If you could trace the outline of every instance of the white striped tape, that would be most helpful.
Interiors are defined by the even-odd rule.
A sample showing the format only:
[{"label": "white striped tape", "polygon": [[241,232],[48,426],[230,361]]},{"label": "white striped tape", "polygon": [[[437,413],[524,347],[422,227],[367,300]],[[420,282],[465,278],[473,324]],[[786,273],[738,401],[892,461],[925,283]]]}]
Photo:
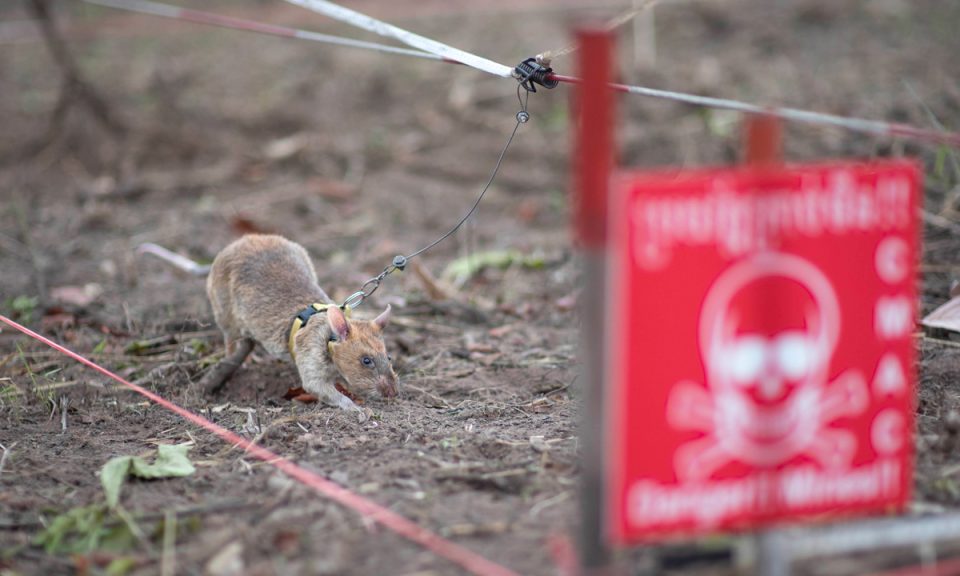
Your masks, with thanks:
[{"label": "white striped tape", "polygon": [[407,45],[443,58],[455,61],[499,77],[511,77],[514,68],[512,68],[408,31],[325,0],[285,0],[292,3],[329,17],[382,36],[395,39]]}]

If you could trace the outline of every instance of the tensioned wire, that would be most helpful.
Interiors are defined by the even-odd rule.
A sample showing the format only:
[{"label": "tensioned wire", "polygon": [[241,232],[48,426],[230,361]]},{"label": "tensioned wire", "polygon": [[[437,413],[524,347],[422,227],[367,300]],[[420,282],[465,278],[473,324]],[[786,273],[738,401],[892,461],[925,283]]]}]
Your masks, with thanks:
[{"label": "tensioned wire", "polygon": [[[316,11],[320,6],[329,15],[356,26],[358,16],[362,23],[361,28],[408,43],[415,42],[416,48],[405,48],[370,42],[209,13],[146,0],[82,0],[89,4],[211,25],[404,56],[467,65],[499,77],[509,77],[511,68],[404,30],[323,0],[286,0]],[[634,85],[611,83],[610,87],[619,92],[683,103],[696,106],[730,110],[745,113],[775,116],[788,121],[840,128],[856,132],[899,138],[960,148],[960,133],[920,128],[911,125],[836,115],[794,108],[757,105],[732,99],[711,97]],[[577,77],[551,73],[548,78],[562,83],[575,84],[582,81]],[[570,52],[568,47],[551,54],[556,57]],[[623,18],[613,19],[608,26],[618,24]],[[640,8],[645,8],[655,3],[651,1]],[[634,16],[638,9],[627,14]]]}]

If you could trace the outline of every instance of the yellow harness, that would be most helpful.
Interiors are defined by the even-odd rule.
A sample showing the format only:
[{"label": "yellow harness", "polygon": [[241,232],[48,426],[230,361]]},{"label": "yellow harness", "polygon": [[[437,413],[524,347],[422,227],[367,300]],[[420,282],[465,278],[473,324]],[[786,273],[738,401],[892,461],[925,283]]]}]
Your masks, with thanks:
[{"label": "yellow harness", "polygon": [[[300,329],[307,324],[308,320],[315,314],[319,312],[324,312],[331,307],[337,307],[337,304],[326,304],[314,303],[309,306],[298,313],[295,317],[292,324],[288,341],[288,346],[290,353],[294,360],[296,359],[295,350],[295,336]],[[345,316],[349,317],[351,310],[349,306],[343,308]],[[328,352],[332,353],[332,340],[328,344]]]}]

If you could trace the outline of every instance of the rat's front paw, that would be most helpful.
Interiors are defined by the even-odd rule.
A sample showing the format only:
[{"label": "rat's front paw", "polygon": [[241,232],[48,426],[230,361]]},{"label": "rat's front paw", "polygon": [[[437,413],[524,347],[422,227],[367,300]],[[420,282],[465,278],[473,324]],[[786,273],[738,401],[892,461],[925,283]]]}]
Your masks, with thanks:
[{"label": "rat's front paw", "polygon": [[338,403],[338,407],[343,410],[354,411],[358,412],[358,421],[362,423],[366,421],[368,417],[367,413],[362,408],[358,406],[349,398],[345,396],[341,396]]}]

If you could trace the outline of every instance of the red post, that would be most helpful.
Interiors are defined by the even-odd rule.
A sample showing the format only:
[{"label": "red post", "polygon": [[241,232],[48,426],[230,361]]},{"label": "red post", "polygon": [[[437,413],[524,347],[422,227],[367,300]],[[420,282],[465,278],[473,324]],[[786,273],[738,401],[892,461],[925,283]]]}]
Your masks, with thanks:
[{"label": "red post", "polygon": [[580,489],[581,531],[579,537],[579,561],[582,576],[597,576],[611,573],[610,554],[604,538],[604,440],[605,330],[607,214],[607,196],[613,160],[614,95],[609,86],[613,65],[613,43],[609,32],[598,28],[585,28],[577,31],[576,37],[579,45],[578,70],[583,81],[575,91],[575,121],[573,209],[573,223],[576,242],[579,246],[584,278],[580,305],[581,315],[581,330],[580,339],[582,398],[579,430],[582,459],[582,475]]},{"label": "red post", "polygon": [[[783,163],[782,142],[782,123],[776,116],[751,114],[744,118],[743,146],[744,154],[743,162],[749,166],[761,169],[779,166]],[[784,552],[784,535],[775,529],[764,529],[755,533],[753,541],[754,549],[754,572],[766,576],[782,576],[789,572],[787,557]]]},{"label": "red post", "polygon": [[744,162],[749,165],[759,167],[766,167],[779,165],[783,162],[782,141],[782,123],[776,116],[751,114],[745,118],[744,135]]},{"label": "red post", "polygon": [[578,68],[582,83],[576,88],[574,101],[577,138],[574,153],[576,170],[575,177],[573,214],[576,238],[586,250],[603,249],[606,243],[607,198],[608,184],[613,163],[613,141],[614,95],[608,86],[613,66],[612,41],[610,33],[600,28],[580,29],[577,33],[579,48]]}]

